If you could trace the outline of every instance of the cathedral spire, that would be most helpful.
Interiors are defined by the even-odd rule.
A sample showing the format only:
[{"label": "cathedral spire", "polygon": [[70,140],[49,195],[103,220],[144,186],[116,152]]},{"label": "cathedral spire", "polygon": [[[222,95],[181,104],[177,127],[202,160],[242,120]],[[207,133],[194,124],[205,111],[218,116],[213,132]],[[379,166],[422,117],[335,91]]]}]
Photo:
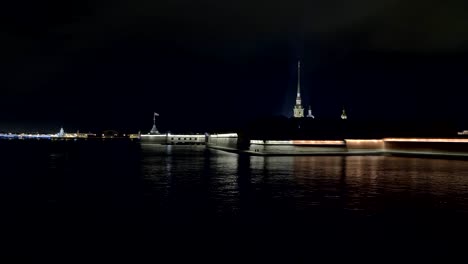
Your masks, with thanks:
[{"label": "cathedral spire", "polygon": [[300,60],[298,60],[297,69],[298,74],[297,89],[297,96],[300,100]]},{"label": "cathedral spire", "polygon": [[304,117],[304,109],[301,104],[300,85],[300,62],[298,59],[297,69],[298,73],[297,88],[297,92],[296,103],[293,109],[294,116],[295,118],[299,118]]}]

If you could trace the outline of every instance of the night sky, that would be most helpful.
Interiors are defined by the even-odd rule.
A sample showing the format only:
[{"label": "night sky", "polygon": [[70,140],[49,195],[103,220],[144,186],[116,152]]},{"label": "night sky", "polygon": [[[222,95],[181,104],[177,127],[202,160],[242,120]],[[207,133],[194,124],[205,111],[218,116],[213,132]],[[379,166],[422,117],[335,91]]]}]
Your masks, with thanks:
[{"label": "night sky", "polygon": [[158,126],[161,131],[209,131],[233,128],[260,117],[275,115],[291,116],[295,97],[297,58],[302,62],[303,105],[312,105],[314,116],[324,119],[338,119],[344,104],[350,119],[366,120],[437,119],[452,119],[468,130],[468,66],[468,2],[463,0],[382,0],[258,1],[254,0],[226,1],[213,0],[201,1],[176,0],[166,1],[143,0],[111,1],[58,0],[54,1],[9,1],[1,6],[0,55],[0,130],[57,131],[63,125],[66,131],[98,131],[104,129],[134,132],[151,130],[153,112],[159,112]]}]

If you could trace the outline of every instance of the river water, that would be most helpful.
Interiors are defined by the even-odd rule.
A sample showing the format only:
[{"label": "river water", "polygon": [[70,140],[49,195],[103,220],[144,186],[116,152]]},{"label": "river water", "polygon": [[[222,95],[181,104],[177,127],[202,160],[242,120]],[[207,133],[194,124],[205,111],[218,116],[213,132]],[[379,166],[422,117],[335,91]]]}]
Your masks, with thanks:
[{"label": "river water", "polygon": [[177,262],[181,261],[228,262],[249,261],[292,263],[299,262],[331,262],[354,261],[378,263],[411,262],[458,262],[466,259],[465,252],[468,229],[468,161],[384,156],[343,156],[251,157],[209,149],[202,146],[169,146],[123,142],[89,142],[9,141],[0,143],[0,163],[2,170],[0,178],[0,204],[2,211],[1,230],[2,256],[34,261],[53,259],[67,261],[108,260]]}]

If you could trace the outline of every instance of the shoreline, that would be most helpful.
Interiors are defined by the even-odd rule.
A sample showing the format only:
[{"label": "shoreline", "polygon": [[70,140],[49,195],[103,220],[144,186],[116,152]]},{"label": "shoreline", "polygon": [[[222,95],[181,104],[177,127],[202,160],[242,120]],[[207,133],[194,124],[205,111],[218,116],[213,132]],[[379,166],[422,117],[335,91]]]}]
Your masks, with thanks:
[{"label": "shoreline", "polygon": [[206,146],[209,148],[237,154],[241,155],[260,156],[274,156],[278,157],[283,156],[387,156],[410,157],[420,157],[435,158],[454,159],[452,158],[460,159],[464,159],[468,160],[468,153],[455,153],[433,152],[402,151],[353,151],[331,152],[323,152],[295,153],[274,153],[256,152],[248,150],[241,150],[230,148],[215,146]]}]

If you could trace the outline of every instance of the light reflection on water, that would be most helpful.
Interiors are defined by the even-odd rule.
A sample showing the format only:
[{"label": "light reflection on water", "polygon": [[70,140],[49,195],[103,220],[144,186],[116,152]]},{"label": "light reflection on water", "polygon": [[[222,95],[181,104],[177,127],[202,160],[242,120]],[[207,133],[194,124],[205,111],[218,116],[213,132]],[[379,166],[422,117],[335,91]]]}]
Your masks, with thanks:
[{"label": "light reflection on water", "polygon": [[380,156],[321,156],[273,157],[245,156],[209,149],[199,146],[170,146],[142,145],[143,159],[142,172],[148,184],[152,186],[147,195],[152,196],[156,195],[160,201],[170,207],[189,207],[219,214],[237,215],[243,212],[250,212],[266,210],[273,211],[279,210],[283,213],[309,211],[315,208],[323,208],[359,212],[370,215],[393,208],[422,209],[432,209],[455,208],[460,212],[465,212],[468,207],[468,162],[459,160],[449,160]]},{"label": "light reflection on water", "polygon": [[[328,259],[343,256],[344,261],[357,252],[367,256],[371,263],[381,263],[383,256],[394,256],[389,263],[395,263],[406,252],[411,252],[416,262],[421,262],[421,256],[431,261],[436,253],[444,260],[448,256],[464,257],[465,243],[457,242],[468,237],[468,161],[382,156],[328,156],[268,157],[239,155],[206,148],[202,146],[171,146],[90,141],[90,142],[55,144],[14,142],[0,147],[0,206],[3,210],[0,226],[3,239],[12,248],[24,254],[24,240],[29,242],[28,250],[36,250],[33,254],[53,255],[73,247],[79,251],[67,256],[81,255],[82,240],[95,246],[100,251],[107,246],[113,257],[132,247],[131,258],[141,255],[156,258],[168,250],[176,253],[168,255],[172,258],[192,249],[206,257],[223,251],[225,258],[214,257],[216,264],[237,255],[249,257],[253,254],[274,261],[283,253],[280,263],[300,262],[291,260],[292,255],[311,260],[318,254]],[[49,238],[48,243],[43,243],[43,238]],[[212,243],[202,243],[205,238]],[[191,261],[193,254],[187,254]]]},{"label": "light reflection on water", "polygon": [[[220,152],[213,156],[213,151],[199,146],[178,146],[142,145],[143,158],[142,163],[142,171],[145,181],[152,187],[147,191],[146,195],[151,197],[156,195],[160,203],[170,211],[175,209],[179,213],[185,210],[195,214],[213,211],[218,214],[235,214],[239,209],[238,163],[238,158],[235,154]],[[211,201],[220,201],[215,204]]]}]

